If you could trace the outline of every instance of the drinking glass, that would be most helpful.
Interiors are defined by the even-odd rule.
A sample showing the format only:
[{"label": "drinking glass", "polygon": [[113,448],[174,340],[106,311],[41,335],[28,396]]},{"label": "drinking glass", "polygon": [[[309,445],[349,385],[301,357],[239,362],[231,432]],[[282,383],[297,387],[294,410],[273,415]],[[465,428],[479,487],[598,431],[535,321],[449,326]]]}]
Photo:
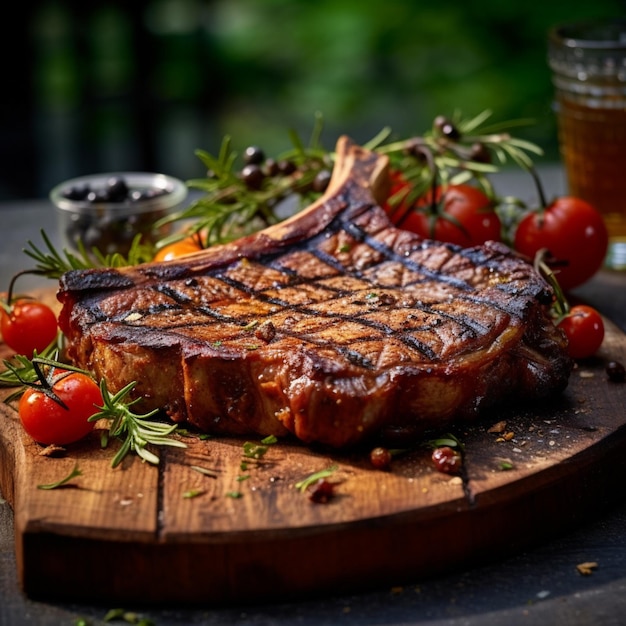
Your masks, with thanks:
[{"label": "drinking glass", "polygon": [[626,270],[626,18],[614,18],[557,25],[548,32],[548,61],[552,72],[560,149],[565,166],[569,192],[593,204],[603,215],[609,234],[609,249],[605,264],[608,268]]}]

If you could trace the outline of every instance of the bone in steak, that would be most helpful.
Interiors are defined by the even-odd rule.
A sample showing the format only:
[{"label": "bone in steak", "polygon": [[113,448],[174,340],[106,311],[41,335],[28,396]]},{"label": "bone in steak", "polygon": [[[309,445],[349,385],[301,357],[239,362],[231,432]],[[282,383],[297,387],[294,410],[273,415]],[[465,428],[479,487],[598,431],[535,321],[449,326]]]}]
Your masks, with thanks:
[{"label": "bone in steak", "polygon": [[161,407],[174,419],[216,434],[294,435],[301,440],[344,448],[389,428],[424,429],[474,417],[483,409],[503,400],[539,398],[566,387],[571,368],[564,338],[549,317],[550,288],[533,268],[503,245],[492,242],[468,250],[422,238],[393,226],[373,197],[387,178],[387,159],[340,138],[332,181],[325,195],[301,213],[253,235],[176,260],[117,269],[75,270],[62,276],[58,297],[63,304],[60,320],[70,360],[104,378],[113,391],[135,380],[145,409]]}]

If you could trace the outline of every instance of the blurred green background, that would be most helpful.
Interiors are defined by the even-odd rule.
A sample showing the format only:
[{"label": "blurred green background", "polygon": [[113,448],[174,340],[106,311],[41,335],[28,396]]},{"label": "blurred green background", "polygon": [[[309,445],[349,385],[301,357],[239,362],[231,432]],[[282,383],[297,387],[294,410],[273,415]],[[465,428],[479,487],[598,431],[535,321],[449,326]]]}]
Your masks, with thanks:
[{"label": "blurred green background", "polygon": [[388,125],[401,137],[424,133],[437,114],[449,114],[457,108],[470,117],[489,108],[495,122],[529,117],[534,122],[515,133],[542,146],[547,161],[558,160],[550,78],[546,63],[546,34],[550,26],[564,21],[626,13],[623,0],[551,0],[543,2],[512,0],[383,0],[183,0],[62,2],[52,1],[22,3],[16,29],[21,45],[3,43],[6,68],[0,120],[0,200],[46,196],[51,187],[67,178],[97,172],[131,170],[162,171],[185,179],[204,175],[194,150],[217,151],[223,134],[232,135],[236,149],[259,143],[270,156],[289,147],[288,129],[294,129],[307,139],[316,111],[325,117],[324,143],[331,149],[338,135],[345,133],[364,142]]}]

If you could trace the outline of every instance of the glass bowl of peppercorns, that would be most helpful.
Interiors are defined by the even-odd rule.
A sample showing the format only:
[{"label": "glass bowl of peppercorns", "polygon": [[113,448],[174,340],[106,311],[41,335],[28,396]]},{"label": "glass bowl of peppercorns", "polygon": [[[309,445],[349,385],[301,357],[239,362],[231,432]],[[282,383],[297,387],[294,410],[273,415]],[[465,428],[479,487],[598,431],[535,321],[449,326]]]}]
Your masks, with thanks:
[{"label": "glass bowl of peppercorns", "polygon": [[158,222],[181,204],[187,196],[187,187],[183,182],[173,177],[158,173],[134,172],[114,172],[84,176],[65,181],[52,189],[49,196],[57,211],[62,247],[78,252],[82,246],[88,252],[95,249],[104,255],[119,253],[126,256],[136,236],[141,234],[141,243],[150,245],[169,234],[169,226],[157,226]]}]

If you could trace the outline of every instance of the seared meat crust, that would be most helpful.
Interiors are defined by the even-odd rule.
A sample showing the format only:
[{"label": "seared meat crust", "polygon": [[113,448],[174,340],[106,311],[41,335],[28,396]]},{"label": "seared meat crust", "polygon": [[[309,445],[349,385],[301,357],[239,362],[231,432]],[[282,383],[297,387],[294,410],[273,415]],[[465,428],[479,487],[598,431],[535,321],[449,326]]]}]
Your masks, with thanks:
[{"label": "seared meat crust", "polygon": [[163,407],[175,421],[187,421],[203,430],[223,434],[294,435],[306,443],[317,442],[335,447],[351,446],[388,427],[427,428],[477,416],[482,409],[504,400],[540,398],[566,387],[571,368],[564,336],[552,323],[547,306],[552,296],[549,287],[528,263],[497,242],[467,250],[422,238],[393,226],[375,200],[378,186],[386,180],[386,160],[342,138],[337,145],[337,162],[329,190],[311,207],[287,220],[251,236],[174,261],[118,269],[72,271],[62,277],[58,296],[63,305],[60,322],[67,339],[68,355],[78,365],[91,370],[115,391],[134,379],[145,409]]}]

